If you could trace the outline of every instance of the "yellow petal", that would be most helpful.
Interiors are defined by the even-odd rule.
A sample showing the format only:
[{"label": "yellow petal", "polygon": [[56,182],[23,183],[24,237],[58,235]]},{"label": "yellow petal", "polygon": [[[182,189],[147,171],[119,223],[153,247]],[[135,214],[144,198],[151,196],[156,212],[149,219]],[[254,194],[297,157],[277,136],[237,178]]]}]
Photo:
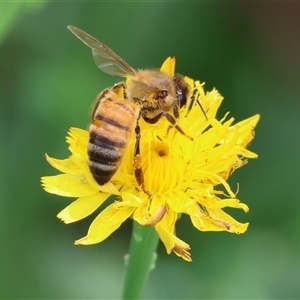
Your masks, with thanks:
[{"label": "yellow petal", "polygon": [[95,194],[85,197],[81,197],[76,200],[60,212],[57,216],[60,219],[65,223],[68,224],[82,219],[88,216],[94,212],[110,195],[106,193],[95,193]]},{"label": "yellow petal", "polygon": [[199,175],[202,175],[202,180],[205,178],[209,179],[213,185],[215,185],[222,184],[230,196],[230,197],[235,198],[235,196],[231,189],[229,185],[223,178],[216,174],[211,172],[201,171],[199,171]]},{"label": "yellow petal", "polygon": [[81,173],[81,169],[72,162],[72,160],[68,159],[66,159],[62,160],[49,157],[46,153],[45,156],[45,157],[48,163],[52,166],[58,170],[63,173],[69,173],[76,174]]},{"label": "yellow petal", "polygon": [[89,169],[87,164],[84,166],[82,166],[82,170],[87,180],[94,189],[101,192],[108,193],[114,195],[119,195],[120,193],[116,187],[115,187],[111,181],[108,182],[103,185],[99,185],[94,178]]},{"label": "yellow petal", "polygon": [[197,200],[200,205],[201,203],[201,206],[212,209],[221,209],[227,207],[242,209],[246,212],[250,211],[249,210],[248,206],[245,204],[240,202],[238,199],[234,198],[224,199],[220,199],[214,195],[215,196],[206,197],[202,197]]},{"label": "yellow petal", "polygon": [[89,134],[87,130],[79,129],[81,128],[71,127],[69,131],[69,135],[74,138],[79,138],[83,140],[86,140],[86,142],[89,138]]},{"label": "yellow petal", "polygon": [[155,228],[160,238],[164,244],[166,248],[167,253],[169,254],[173,251],[178,256],[189,262],[192,262],[191,258],[190,253],[187,251],[190,250],[190,246],[188,244],[181,240],[169,231],[159,223],[155,226]]},{"label": "yellow petal", "polygon": [[[141,198],[133,194],[132,192],[126,191],[121,194],[122,201],[117,203],[116,202],[116,206],[121,206],[136,207],[140,206],[143,202],[143,198]],[[144,198],[145,201],[148,198]]]},{"label": "yellow petal", "polygon": [[[223,98],[215,88],[211,91],[210,91],[205,94],[204,88],[203,87],[204,83],[200,83],[199,81],[195,81],[196,94],[196,98],[200,101],[201,105],[206,112],[208,119],[210,120],[215,118],[217,111],[222,102]],[[191,115],[192,118],[192,115],[194,119],[197,120],[197,114],[199,120],[199,112],[201,111],[199,107],[199,110],[193,108],[194,114]]]},{"label": "yellow petal", "polygon": [[153,226],[160,222],[161,220],[165,215],[167,211],[167,207],[166,206],[162,206],[160,207],[152,214],[149,213],[149,203],[145,202],[145,203],[139,206],[135,211],[133,217],[133,219],[143,226]]},{"label": "yellow petal", "polygon": [[164,62],[160,69],[160,71],[168,75],[173,76],[174,74],[176,61],[175,57],[168,57]]},{"label": "yellow petal", "polygon": [[173,193],[171,193],[167,194],[166,197],[168,199],[167,202],[171,209],[178,213],[180,213],[185,212],[188,206],[195,202],[195,200],[191,199],[187,194],[180,190],[178,190]]},{"label": "yellow petal", "polygon": [[166,248],[168,254],[170,254],[174,247],[175,247],[174,234],[175,228],[175,224],[177,220],[177,213],[170,209],[169,209],[162,220],[155,226],[155,228],[159,235]]},{"label": "yellow petal", "polygon": [[62,174],[54,176],[45,176],[41,178],[42,184],[44,190],[50,193],[55,194],[62,196],[69,197],[81,197],[93,195],[97,191],[93,188],[82,174]]},{"label": "yellow petal", "polygon": [[89,245],[101,242],[105,239],[119,227],[127,218],[131,216],[135,209],[132,207],[116,208],[114,204],[112,204],[105,209],[97,216],[89,227],[88,234],[84,237],[74,242],[77,245]]},{"label": "yellow petal", "polygon": [[230,138],[231,135],[234,130],[238,130],[238,136],[236,144],[241,146],[246,147],[254,137],[254,129],[258,122],[259,121],[260,115],[254,115],[254,116],[237,123],[233,126],[229,128],[226,138]]},{"label": "yellow petal", "polygon": [[156,230],[159,236],[165,247],[168,254],[170,254],[172,251],[175,245],[174,239],[174,235],[164,227],[163,227],[161,223],[158,223],[155,227]]},{"label": "yellow petal", "polygon": [[250,158],[257,158],[258,156],[257,154],[247,149],[240,147],[241,148],[237,147],[236,152],[239,155],[243,157]]},{"label": "yellow petal", "polygon": [[127,205],[136,205],[136,209],[133,216],[133,219],[143,226],[153,226],[159,222],[163,218],[167,211],[167,208],[165,204],[165,199],[155,194],[150,202],[148,197],[140,198],[134,196],[134,195],[126,193],[122,193],[122,199],[126,200]]},{"label": "yellow petal", "polygon": [[72,153],[78,157],[79,156],[80,156],[82,160],[86,161],[88,157],[87,150],[87,145],[89,137],[89,133],[85,130],[79,129],[80,128],[75,128],[71,127],[68,133],[70,135],[68,136],[67,136],[66,140],[69,145],[69,149]]},{"label": "yellow petal", "polygon": [[198,230],[203,231],[227,231],[233,233],[239,234],[244,233],[247,229],[249,223],[239,223],[233,218],[222,210],[218,210],[206,209],[208,213],[202,213],[198,205],[195,205],[190,207],[187,213],[190,215],[191,220],[193,224]]},{"label": "yellow petal", "polygon": [[261,115],[257,114],[251,117],[241,121],[235,124],[235,126],[237,126],[241,128],[252,128],[250,127],[254,128],[257,124],[260,118],[260,116]]},{"label": "yellow petal", "polygon": [[174,237],[175,245],[173,249],[173,252],[178,256],[184,259],[185,261],[190,262],[192,261],[190,253],[187,251],[190,250],[190,245],[181,240],[177,237],[176,236]]},{"label": "yellow petal", "polygon": [[194,88],[194,80],[191,78],[187,76],[184,77],[185,82],[189,85],[190,89],[193,90]]}]

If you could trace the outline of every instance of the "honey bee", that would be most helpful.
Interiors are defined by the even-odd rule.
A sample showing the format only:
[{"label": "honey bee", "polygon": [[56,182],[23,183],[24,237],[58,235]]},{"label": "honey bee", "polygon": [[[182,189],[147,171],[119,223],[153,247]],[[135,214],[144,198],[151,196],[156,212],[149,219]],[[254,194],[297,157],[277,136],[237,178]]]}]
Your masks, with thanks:
[{"label": "honey bee", "polygon": [[90,137],[87,150],[89,158],[88,164],[92,175],[99,185],[103,185],[109,181],[118,169],[125,151],[131,139],[131,135],[135,132],[136,138],[134,152],[134,159],[133,164],[135,177],[142,190],[150,196],[149,192],[145,190],[143,172],[141,166],[140,141],[141,137],[140,127],[138,122],[141,117],[148,123],[153,124],[157,122],[161,117],[165,117],[171,125],[188,138],[192,140],[177,123],[179,116],[179,109],[185,105],[190,93],[190,88],[181,75],[177,74],[173,76],[168,75],[158,70],[136,70],[104,44],[80,29],[73,26],[68,26],[69,30],[92,50],[95,62],[99,69],[108,74],[127,78],[127,82],[121,82],[116,84],[111,88],[104,89],[99,95],[95,106],[92,112],[92,122],[89,128]]}]

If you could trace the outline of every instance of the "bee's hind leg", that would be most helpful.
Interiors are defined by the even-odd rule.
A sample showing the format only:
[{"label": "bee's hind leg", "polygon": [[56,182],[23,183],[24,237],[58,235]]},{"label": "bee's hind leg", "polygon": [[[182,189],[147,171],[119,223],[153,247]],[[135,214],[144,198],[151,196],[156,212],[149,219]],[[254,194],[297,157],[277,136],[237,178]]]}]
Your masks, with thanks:
[{"label": "bee's hind leg", "polygon": [[136,139],[134,153],[134,165],[133,163],[135,177],[137,181],[137,182],[141,187],[144,192],[150,197],[151,197],[151,194],[145,189],[144,182],[144,176],[142,168],[142,158],[140,152],[140,142],[141,136],[140,131],[140,127],[137,123],[136,129],[135,127]]}]

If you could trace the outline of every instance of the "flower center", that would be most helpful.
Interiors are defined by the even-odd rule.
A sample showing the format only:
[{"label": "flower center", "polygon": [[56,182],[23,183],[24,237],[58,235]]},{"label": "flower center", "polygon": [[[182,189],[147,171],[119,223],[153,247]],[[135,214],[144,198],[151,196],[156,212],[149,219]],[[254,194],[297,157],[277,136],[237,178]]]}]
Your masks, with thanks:
[{"label": "flower center", "polygon": [[155,139],[145,144],[142,150],[143,156],[143,161],[142,168],[144,173],[145,183],[145,187],[151,194],[168,192],[178,186],[178,184],[182,181],[184,177],[185,163],[181,155],[181,151],[172,151],[175,150],[172,143],[159,139]]},{"label": "flower center", "polygon": [[158,142],[160,143],[156,143],[156,145],[154,147],[155,151],[157,152],[160,157],[168,156],[169,154],[169,145],[168,147],[167,143],[163,142]]}]

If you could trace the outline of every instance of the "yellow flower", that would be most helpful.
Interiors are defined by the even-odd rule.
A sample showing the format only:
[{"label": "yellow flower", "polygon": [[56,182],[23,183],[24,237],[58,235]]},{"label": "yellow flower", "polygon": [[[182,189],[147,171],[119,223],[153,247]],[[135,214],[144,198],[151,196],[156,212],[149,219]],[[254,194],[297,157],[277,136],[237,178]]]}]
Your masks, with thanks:
[{"label": "yellow flower", "polygon": [[[216,89],[206,93],[201,82],[185,77],[185,81],[189,84],[193,91],[193,95],[188,101],[187,105],[180,110],[179,125],[193,140],[181,134],[174,128],[170,128],[169,123],[163,118],[155,124],[149,124],[140,119],[139,123],[142,131],[141,145],[142,165],[145,181],[145,189],[150,192],[151,197],[144,193],[136,182],[133,172],[133,156],[135,139],[133,137],[117,172],[107,184],[101,186],[97,184],[89,170],[88,163],[87,146],[89,135],[87,131],[71,127],[67,140],[71,154],[68,159],[62,160],[46,157],[47,161],[63,174],[42,177],[42,185],[47,192],[68,197],[77,197],[77,199],[59,213],[57,217],[68,224],[85,218],[101,206],[112,194],[117,199],[101,211],[91,224],[86,236],[76,241],[76,245],[88,245],[101,242],[117,229],[129,217],[144,226],[154,226],[168,253],[173,252],[187,261],[191,261],[189,245],[177,237],[175,231],[175,224],[181,214],[187,214],[196,228],[201,231],[226,231],[238,234],[245,233],[249,223],[240,223],[222,210],[226,207],[238,208],[248,212],[248,207],[237,199],[226,180],[238,168],[245,164],[247,158],[256,158],[257,154],[245,149],[254,136],[254,129],[259,119],[257,115],[233,125],[234,119],[226,115],[220,122],[216,118],[216,113],[223,99]],[[168,58],[160,69],[169,74],[174,74],[175,60]],[[202,112],[199,101],[206,114]]]}]

